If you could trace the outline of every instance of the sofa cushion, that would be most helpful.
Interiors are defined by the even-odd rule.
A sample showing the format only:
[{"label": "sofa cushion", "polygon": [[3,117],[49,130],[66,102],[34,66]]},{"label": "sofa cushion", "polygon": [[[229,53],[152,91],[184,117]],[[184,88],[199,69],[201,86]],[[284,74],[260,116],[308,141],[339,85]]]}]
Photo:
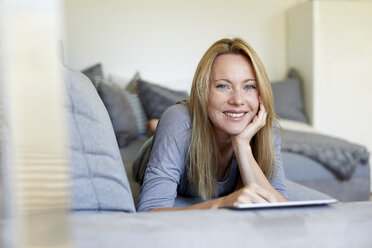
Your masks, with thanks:
[{"label": "sofa cushion", "polygon": [[162,113],[169,107],[173,105],[178,101],[182,99],[188,98],[187,92],[173,90],[154,84],[139,79],[137,82],[139,95],[142,105],[145,110],[148,119],[159,119]]},{"label": "sofa cushion", "polygon": [[128,81],[119,76],[112,75],[112,73],[109,77],[111,83],[112,82],[119,86],[122,90],[122,92],[125,96],[129,102],[130,105],[136,121],[138,132],[142,136],[146,135],[146,129],[147,119],[146,115],[139,98],[138,93],[138,87],[137,82],[140,78],[140,76],[139,72],[136,72],[132,79]]},{"label": "sofa cushion", "polygon": [[304,112],[304,107],[302,93],[302,89],[301,80],[297,73],[293,70],[291,70],[287,79],[281,81],[273,82],[272,87],[274,98],[274,106],[276,114],[281,118],[293,120],[308,123],[307,117]]},{"label": "sofa cushion", "polygon": [[137,126],[136,117],[133,111],[128,97],[121,88],[117,85],[113,83],[106,81],[102,81],[99,85],[97,89],[100,96],[107,110],[111,120],[119,146],[123,147],[127,145],[136,138],[138,137],[139,132]]},{"label": "sofa cushion", "polygon": [[72,191],[71,209],[75,211],[115,211],[134,212],[135,210],[130,188],[112,126],[109,116],[106,109],[93,85],[86,76],[81,73],[65,68],[63,74],[67,92],[66,106],[68,115],[69,133],[69,151],[72,180]]}]

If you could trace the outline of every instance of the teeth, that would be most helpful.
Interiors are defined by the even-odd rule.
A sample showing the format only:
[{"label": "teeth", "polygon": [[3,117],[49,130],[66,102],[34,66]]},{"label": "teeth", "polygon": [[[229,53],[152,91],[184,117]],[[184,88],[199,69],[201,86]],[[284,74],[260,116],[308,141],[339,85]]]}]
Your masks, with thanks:
[{"label": "teeth", "polygon": [[227,116],[235,118],[240,117],[244,115],[244,113],[233,113],[225,112],[225,113]]}]

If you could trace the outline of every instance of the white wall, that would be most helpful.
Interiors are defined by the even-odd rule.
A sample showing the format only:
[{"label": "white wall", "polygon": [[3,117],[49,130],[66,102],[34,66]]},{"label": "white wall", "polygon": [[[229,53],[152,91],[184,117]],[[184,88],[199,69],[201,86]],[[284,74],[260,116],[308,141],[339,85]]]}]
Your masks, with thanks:
[{"label": "white wall", "polygon": [[169,0],[148,1],[144,0],[66,0],[66,38],[64,42],[65,50],[65,61],[71,68],[82,69],[96,62],[102,62],[104,73],[129,78],[138,70],[143,78],[161,84],[167,85],[174,88],[182,88],[189,87],[197,64],[205,50],[215,41],[224,37],[240,36],[252,44],[263,60],[271,79],[275,80],[284,78],[287,70],[286,59],[286,10],[304,0],[229,0],[183,0],[179,1]]},{"label": "white wall", "polygon": [[287,62],[289,68],[296,68],[303,80],[303,95],[306,115],[309,119],[310,123],[313,123],[314,111],[314,105],[313,107],[314,99],[313,80],[314,60],[313,55],[314,51],[313,46],[314,46],[313,39],[314,39],[313,8],[311,3],[309,2],[293,7],[288,13],[288,52],[287,56],[288,64]]},{"label": "white wall", "polygon": [[368,2],[359,2],[342,1],[338,2],[324,2],[318,3],[315,9],[317,17],[314,24],[316,26],[315,41],[315,60],[316,76],[315,80],[318,82],[315,86],[315,106],[317,113],[314,119],[314,125],[328,133],[335,135],[339,135],[353,141],[362,143],[368,146],[369,150],[372,151],[372,133],[371,129],[372,119],[372,81],[371,76],[372,54],[372,1]]}]

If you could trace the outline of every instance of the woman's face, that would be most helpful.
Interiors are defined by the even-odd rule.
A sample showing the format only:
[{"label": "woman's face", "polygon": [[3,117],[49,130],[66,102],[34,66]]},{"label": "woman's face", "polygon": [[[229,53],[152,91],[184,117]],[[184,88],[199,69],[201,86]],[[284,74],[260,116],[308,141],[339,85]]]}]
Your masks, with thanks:
[{"label": "woman's face", "polygon": [[216,134],[220,137],[235,135],[240,134],[256,115],[259,107],[259,94],[254,69],[249,59],[245,55],[229,54],[225,54],[217,57],[212,66],[210,88],[208,100],[208,116],[212,123]]}]

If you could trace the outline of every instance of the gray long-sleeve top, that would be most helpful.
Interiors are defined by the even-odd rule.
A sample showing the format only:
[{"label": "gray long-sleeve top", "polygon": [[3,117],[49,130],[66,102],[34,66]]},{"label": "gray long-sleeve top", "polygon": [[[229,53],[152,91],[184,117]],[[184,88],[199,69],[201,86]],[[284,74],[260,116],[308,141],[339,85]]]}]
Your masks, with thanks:
[{"label": "gray long-sleeve top", "polygon": [[[159,123],[154,137],[153,144],[144,178],[139,201],[136,211],[147,211],[154,208],[169,207],[173,206],[177,195],[198,197],[192,187],[192,183],[188,180],[186,168],[187,155],[191,137],[191,120],[189,112],[187,108],[184,104],[178,104],[171,107],[165,111]],[[233,192],[236,188],[238,180],[240,176],[237,161],[234,156],[229,169],[226,172],[222,180],[218,184],[217,197],[227,195]],[[275,189],[285,197],[288,198],[286,190],[285,181],[280,148],[280,136],[274,131],[274,136],[276,163],[276,175],[270,182]]]}]

